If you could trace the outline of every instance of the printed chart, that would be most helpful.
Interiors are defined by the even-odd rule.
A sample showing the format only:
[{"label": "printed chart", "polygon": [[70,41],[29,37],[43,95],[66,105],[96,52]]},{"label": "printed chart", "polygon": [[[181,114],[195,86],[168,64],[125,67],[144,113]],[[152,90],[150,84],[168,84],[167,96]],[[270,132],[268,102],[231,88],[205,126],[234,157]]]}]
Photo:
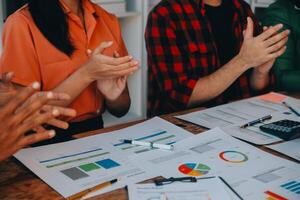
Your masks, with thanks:
[{"label": "printed chart", "polygon": [[289,182],[284,184],[280,186],[280,187],[285,189],[289,191],[298,195],[299,195],[299,199],[300,197],[300,181],[291,181]]},{"label": "printed chart", "polygon": [[246,154],[236,151],[224,151],[219,154],[219,156],[220,158],[225,161],[231,163],[243,163],[247,161],[248,160],[248,156]]},{"label": "printed chart", "polygon": [[199,163],[187,163],[180,165],[178,168],[179,171],[183,174],[191,176],[202,176],[208,174],[211,169],[211,168],[206,165]]},{"label": "printed chart", "polygon": [[271,191],[267,191],[264,193],[268,196],[266,196],[266,200],[288,200],[288,199]]}]

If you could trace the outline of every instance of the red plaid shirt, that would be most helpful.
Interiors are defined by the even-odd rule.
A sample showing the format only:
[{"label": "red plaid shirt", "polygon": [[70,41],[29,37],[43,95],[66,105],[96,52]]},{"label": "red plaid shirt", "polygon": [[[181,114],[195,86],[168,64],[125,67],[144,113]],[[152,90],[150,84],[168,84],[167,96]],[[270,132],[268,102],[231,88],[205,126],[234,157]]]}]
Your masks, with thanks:
[{"label": "red plaid shirt", "polygon": [[[210,23],[205,13],[205,7],[202,0],[162,0],[149,14],[145,37],[148,56],[149,75],[148,82],[149,89],[148,96],[148,116],[158,115],[186,109],[188,103],[194,88],[199,78],[204,77],[214,72],[221,67],[219,58]],[[247,17],[250,16],[255,22],[255,36],[262,31],[258,21],[255,17],[248,4],[241,0],[225,0],[232,1],[234,9],[233,22],[232,27],[227,27],[232,29],[237,41],[236,47],[238,53],[243,41],[243,31],[247,25]],[[237,79],[233,85],[236,95],[229,99],[225,99],[222,94],[203,106],[210,106],[225,103],[230,100],[249,97],[253,94],[250,85],[249,80],[251,69]]]}]

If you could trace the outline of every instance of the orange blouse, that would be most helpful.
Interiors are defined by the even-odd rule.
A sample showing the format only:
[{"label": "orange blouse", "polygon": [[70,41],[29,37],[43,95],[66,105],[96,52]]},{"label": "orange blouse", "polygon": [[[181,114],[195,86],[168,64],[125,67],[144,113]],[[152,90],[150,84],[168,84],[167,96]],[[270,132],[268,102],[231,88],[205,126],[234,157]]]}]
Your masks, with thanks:
[{"label": "orange blouse", "polygon": [[[101,42],[108,41],[113,41],[114,45],[105,51],[106,55],[112,56],[114,51],[118,51],[122,57],[128,54],[121,35],[121,30],[117,18],[100,7],[90,2],[90,0],[84,0],[83,4],[85,16],[86,32],[79,17],[75,14],[61,1],[66,14],[68,18],[70,37],[76,49],[72,56],[69,57],[54,46],[46,39],[35,24],[26,5],[9,17],[5,24],[3,34],[3,50],[0,62],[0,73],[11,71],[15,73],[13,82],[21,85],[26,86],[33,82],[37,81],[41,83],[43,91],[53,90],[56,87],[84,64],[88,59],[87,49],[95,49]],[[93,117],[103,112],[104,101],[103,96],[98,92],[95,81],[81,93],[73,102],[69,107],[75,109],[77,113],[76,121]]]}]

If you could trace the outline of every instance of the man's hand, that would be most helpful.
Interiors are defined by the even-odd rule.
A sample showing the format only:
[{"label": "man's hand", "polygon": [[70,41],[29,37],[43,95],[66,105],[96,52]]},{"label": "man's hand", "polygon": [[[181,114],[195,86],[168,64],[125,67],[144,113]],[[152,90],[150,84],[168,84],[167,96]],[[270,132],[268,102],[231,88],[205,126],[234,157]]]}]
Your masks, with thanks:
[{"label": "man's hand", "polygon": [[9,100],[11,98],[15,96],[17,91],[15,87],[11,82],[12,76],[13,78],[13,73],[11,72],[7,73],[3,73],[1,76],[0,85],[0,107],[4,106]]},{"label": "man's hand", "polygon": [[285,44],[287,43],[290,32],[291,31],[287,30],[277,33],[282,29],[283,25],[279,24],[273,27],[271,27],[264,31],[263,33],[256,37],[253,36],[254,25],[252,19],[248,17],[247,20],[248,21],[247,28],[244,33],[244,42],[240,51],[239,57],[248,68],[256,67],[261,66],[259,70],[265,73],[271,69],[271,65],[274,60],[283,54],[286,50]]},{"label": "man's hand", "polygon": [[[12,99],[21,91],[23,87],[14,85],[11,81],[13,77],[13,72],[8,72],[10,73],[6,73],[2,74],[2,77],[0,81],[0,108],[7,104],[11,99]],[[52,119],[47,122],[48,125],[51,125],[55,127],[63,129],[67,129],[68,127],[68,123],[63,119],[65,118],[74,117],[76,116],[76,112],[72,109],[56,106],[52,106],[50,101],[48,105],[44,105],[40,111],[38,112],[46,112],[52,109],[58,109],[61,114],[62,118],[58,119],[59,118]],[[36,91],[36,93],[26,100],[26,101],[23,105],[23,106],[27,106],[33,102],[37,97],[35,96],[43,95],[43,93],[40,93]],[[59,94],[54,94],[56,95],[60,95],[55,98],[55,99],[59,99],[61,101],[65,101],[69,99],[70,97],[65,94],[61,93]],[[40,128],[39,126],[39,130],[46,130],[41,127]]]},{"label": "man's hand", "polygon": [[[45,112],[40,112],[43,106],[47,104],[50,100],[60,100],[60,97],[64,95],[50,92],[42,92],[37,95],[33,95],[40,87],[39,83],[35,83],[30,86],[19,90],[15,97],[9,100],[4,106],[0,108],[0,160],[6,159],[20,149],[34,143],[44,140],[49,139],[55,136],[55,131],[49,130],[28,135],[24,134],[26,133],[34,128],[46,123],[51,120],[57,117],[62,113],[57,109],[50,109]],[[31,97],[30,104],[23,103],[28,102]]]}]

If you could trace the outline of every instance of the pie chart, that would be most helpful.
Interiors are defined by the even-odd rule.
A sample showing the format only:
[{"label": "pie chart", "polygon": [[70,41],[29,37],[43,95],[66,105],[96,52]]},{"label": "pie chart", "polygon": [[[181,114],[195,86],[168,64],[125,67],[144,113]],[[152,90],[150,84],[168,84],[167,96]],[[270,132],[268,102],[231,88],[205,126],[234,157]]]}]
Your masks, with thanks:
[{"label": "pie chart", "polygon": [[187,163],[180,165],[178,168],[179,171],[183,174],[191,176],[202,176],[208,174],[211,169],[211,168],[203,164],[199,163]]}]

